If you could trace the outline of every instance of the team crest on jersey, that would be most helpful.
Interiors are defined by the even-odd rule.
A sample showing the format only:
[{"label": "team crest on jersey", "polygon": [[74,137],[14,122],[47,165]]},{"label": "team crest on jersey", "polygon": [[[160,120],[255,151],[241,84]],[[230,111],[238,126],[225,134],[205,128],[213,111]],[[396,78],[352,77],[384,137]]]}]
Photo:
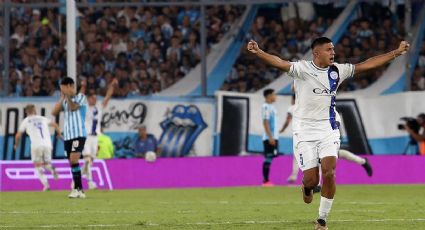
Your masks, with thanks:
[{"label": "team crest on jersey", "polygon": [[333,71],[330,73],[330,77],[334,80],[336,80],[338,77],[338,73],[335,71]]}]

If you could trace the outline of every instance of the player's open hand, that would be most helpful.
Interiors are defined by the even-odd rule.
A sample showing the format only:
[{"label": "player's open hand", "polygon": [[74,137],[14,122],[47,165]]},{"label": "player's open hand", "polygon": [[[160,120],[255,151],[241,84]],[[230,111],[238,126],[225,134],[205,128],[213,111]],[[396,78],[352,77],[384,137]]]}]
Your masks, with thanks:
[{"label": "player's open hand", "polygon": [[408,49],[409,51],[410,45],[407,41],[401,41],[398,49],[399,54],[402,55],[406,53],[407,53]]},{"label": "player's open hand", "polygon": [[260,50],[257,43],[253,40],[250,40],[247,45],[247,47],[248,51],[249,51],[254,54],[258,53]]}]

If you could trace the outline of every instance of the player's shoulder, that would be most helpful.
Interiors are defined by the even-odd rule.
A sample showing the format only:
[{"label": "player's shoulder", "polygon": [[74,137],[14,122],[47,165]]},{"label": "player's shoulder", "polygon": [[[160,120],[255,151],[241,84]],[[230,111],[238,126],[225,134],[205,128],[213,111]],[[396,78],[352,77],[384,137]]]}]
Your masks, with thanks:
[{"label": "player's shoulder", "polygon": [[335,62],[331,64],[335,66],[338,68],[343,68],[350,67],[354,64],[348,63],[339,63]]}]

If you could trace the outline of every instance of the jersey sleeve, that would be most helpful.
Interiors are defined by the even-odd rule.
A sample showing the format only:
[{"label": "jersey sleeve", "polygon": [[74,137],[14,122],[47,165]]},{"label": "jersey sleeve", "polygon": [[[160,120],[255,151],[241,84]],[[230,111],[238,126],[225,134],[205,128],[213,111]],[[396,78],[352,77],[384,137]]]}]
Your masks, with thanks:
[{"label": "jersey sleeve", "polygon": [[80,93],[78,94],[77,95],[75,99],[75,103],[76,103],[80,106],[85,106],[87,102],[86,97],[86,96]]},{"label": "jersey sleeve", "polygon": [[335,66],[338,68],[339,72],[340,82],[341,83],[345,80],[349,78],[353,77],[355,68],[356,67],[352,64],[348,63],[342,64],[337,64],[336,62]]},{"label": "jersey sleeve", "polygon": [[29,120],[25,119],[24,119],[20,125],[18,129],[18,132],[25,132],[27,127],[28,122],[27,121]]},{"label": "jersey sleeve", "polygon": [[271,111],[272,112],[270,108],[271,107],[269,107],[265,105],[263,105],[262,110],[262,119],[265,120],[269,120],[271,115]]},{"label": "jersey sleeve", "polygon": [[301,62],[299,61],[295,62],[290,62],[291,66],[288,72],[288,75],[293,78],[297,78],[302,79],[301,68]]}]

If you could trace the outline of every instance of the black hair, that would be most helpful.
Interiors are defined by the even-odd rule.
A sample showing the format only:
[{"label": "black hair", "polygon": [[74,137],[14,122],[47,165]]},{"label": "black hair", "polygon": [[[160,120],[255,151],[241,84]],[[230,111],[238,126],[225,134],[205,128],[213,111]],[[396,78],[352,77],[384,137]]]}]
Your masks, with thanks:
[{"label": "black hair", "polygon": [[332,40],[326,37],[321,37],[314,39],[311,45],[311,49],[313,49],[317,46],[329,43],[332,43]]},{"label": "black hair", "polygon": [[269,95],[273,94],[274,93],[274,89],[273,89],[267,88],[269,89],[265,89],[263,92],[263,94],[265,98]]},{"label": "black hair", "polygon": [[417,116],[420,118],[425,121],[425,113],[421,113]]},{"label": "black hair", "polygon": [[74,80],[73,79],[69,77],[65,77],[64,80],[63,78],[60,84],[63,85],[71,85],[75,84]]}]

